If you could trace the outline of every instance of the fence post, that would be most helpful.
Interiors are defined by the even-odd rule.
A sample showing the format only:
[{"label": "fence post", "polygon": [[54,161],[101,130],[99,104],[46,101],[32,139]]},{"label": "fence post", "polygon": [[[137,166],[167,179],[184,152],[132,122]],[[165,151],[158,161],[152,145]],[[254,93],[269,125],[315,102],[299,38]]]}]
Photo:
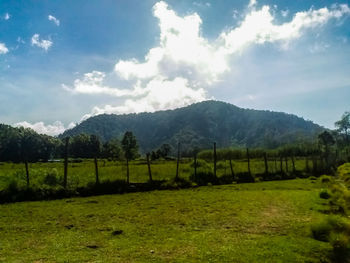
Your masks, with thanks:
[{"label": "fence post", "polygon": [[64,177],[63,186],[66,190],[67,185],[67,181],[68,167],[68,149],[69,141],[69,137],[67,137],[65,138],[65,142],[64,159]]},{"label": "fence post", "polygon": [[195,151],[194,156],[194,177],[196,180],[197,176],[197,154]]},{"label": "fence post", "polygon": [[96,181],[96,185],[100,184],[99,183],[99,179],[98,166],[98,161],[96,156],[94,157],[95,171]]},{"label": "fence post", "polygon": [[175,179],[178,180],[179,178],[179,168],[180,154],[180,141],[178,144],[177,160],[176,175]]},{"label": "fence post", "polygon": [[152,180],[152,176],[150,162],[150,153],[147,153],[146,155],[147,159],[147,163],[148,167],[149,178],[150,182],[154,181]]},{"label": "fence post", "polygon": [[30,184],[29,173],[28,162],[29,161],[25,160],[25,165],[26,175],[27,187],[28,189]]},{"label": "fence post", "polygon": [[217,167],[216,166],[217,159],[216,150],[216,142],[214,142],[214,150],[213,155],[214,153],[213,157],[214,161],[214,177],[216,177],[216,171]]},{"label": "fence post", "polygon": [[230,164],[230,168],[233,181],[235,179],[235,175],[234,172],[231,158],[230,158],[229,162]]},{"label": "fence post", "polygon": [[268,174],[268,166],[267,155],[265,151],[264,153],[264,157],[265,171],[265,176],[269,175]]},{"label": "fence post", "polygon": [[249,149],[247,148],[246,147],[247,158],[248,168],[248,172],[249,176],[251,176],[250,161]]}]

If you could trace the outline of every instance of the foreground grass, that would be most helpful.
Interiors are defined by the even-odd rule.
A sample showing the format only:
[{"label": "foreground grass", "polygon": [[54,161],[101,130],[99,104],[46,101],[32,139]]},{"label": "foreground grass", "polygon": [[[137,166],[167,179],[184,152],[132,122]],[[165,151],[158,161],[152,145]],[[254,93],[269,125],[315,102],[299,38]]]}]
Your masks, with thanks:
[{"label": "foreground grass", "polygon": [[320,184],[309,179],[298,179],[287,181],[278,181],[236,185],[203,187],[176,191],[163,191],[59,200],[42,202],[28,202],[0,205],[0,262],[220,262],[319,262],[326,259],[331,245],[313,239],[309,231],[311,222],[325,216],[319,212],[323,207],[322,200],[318,196]]}]

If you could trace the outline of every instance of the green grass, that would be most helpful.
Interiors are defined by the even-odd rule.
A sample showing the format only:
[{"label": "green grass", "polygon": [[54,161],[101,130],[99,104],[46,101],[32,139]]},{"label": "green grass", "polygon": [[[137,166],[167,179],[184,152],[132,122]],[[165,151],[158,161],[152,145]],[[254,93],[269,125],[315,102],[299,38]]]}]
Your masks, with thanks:
[{"label": "green grass", "polygon": [[[325,200],[319,198],[319,192],[322,186],[320,182],[307,179],[265,182],[250,184],[202,187],[175,191],[157,191],[142,193],[137,193],[37,202],[26,202],[0,205],[0,262],[319,262],[323,259],[327,260],[327,256],[331,249],[330,244],[312,239],[310,224],[326,216],[318,211],[323,209]],[[120,235],[112,235],[116,230],[123,230]]]},{"label": "green grass", "polygon": [[[84,160],[80,163],[69,163],[68,170],[68,185],[70,189],[74,189],[78,187],[84,187],[90,182],[95,182],[95,170],[93,160]],[[16,180],[19,186],[26,186],[26,178],[24,164],[4,163],[0,163],[0,191],[4,189],[12,180]],[[31,185],[35,185],[39,186],[43,185],[43,180],[46,175],[54,170],[61,179],[63,176],[63,163],[31,163],[29,167]],[[126,176],[126,167],[125,162],[112,162],[104,160],[99,160],[99,171],[100,181],[112,180],[125,180]],[[151,167],[152,173],[153,180],[170,180],[175,177],[176,169],[176,161],[161,161],[153,161]],[[147,182],[149,178],[146,161],[142,160],[138,160],[130,163],[130,182],[135,183]],[[184,159],[180,164],[180,168],[179,175],[183,178],[188,179],[194,169],[191,167],[192,159]],[[229,161],[220,161],[217,165],[217,176],[230,175],[231,173]],[[251,160],[251,170],[253,174],[260,174],[264,173],[264,164],[263,160]],[[235,173],[247,172],[247,162],[244,160],[233,161],[233,168]],[[280,166],[279,162],[275,165],[275,161],[269,161],[269,172],[279,172]],[[296,162],[296,168],[299,172],[305,169],[305,160],[299,158]],[[292,165],[290,160],[288,163],[288,170],[292,172]],[[213,164],[209,163],[212,171]],[[285,169],[285,162],[283,162],[283,169]]]}]

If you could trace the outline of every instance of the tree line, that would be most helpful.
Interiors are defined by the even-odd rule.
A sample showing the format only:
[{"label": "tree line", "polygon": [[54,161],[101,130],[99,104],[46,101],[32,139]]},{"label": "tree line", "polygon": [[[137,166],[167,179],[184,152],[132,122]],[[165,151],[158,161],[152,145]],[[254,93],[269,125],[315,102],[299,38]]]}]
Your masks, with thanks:
[{"label": "tree line", "polygon": [[[25,164],[27,183],[29,186],[29,179],[28,163],[41,161],[45,162],[56,158],[60,159],[64,159],[65,167],[64,185],[66,185],[67,179],[67,168],[68,158],[93,158],[95,163],[96,183],[99,184],[98,169],[98,159],[125,160],[127,169],[127,181],[129,184],[129,161],[134,159],[140,157],[138,144],[136,138],[131,131],[125,132],[123,138],[119,140],[115,138],[103,143],[98,136],[94,135],[81,134],[68,138],[60,139],[44,135],[40,135],[30,129],[20,128],[16,128],[6,125],[0,125],[0,162],[21,162]],[[288,160],[292,162],[293,170],[295,170],[295,158],[300,157],[305,157],[308,166],[309,161],[313,162],[313,168],[317,167],[317,160],[321,161],[323,171],[328,172],[338,163],[349,161],[350,112],[345,112],[340,120],[335,123],[337,130],[333,131],[326,130],[319,134],[317,142],[311,142],[299,144],[289,145],[272,150],[258,149],[222,149],[216,150],[216,143],[213,150],[203,150],[195,149],[185,152],[187,156],[200,159],[214,161],[214,176],[216,173],[216,162],[222,160],[233,160],[246,159],[248,163],[248,172],[250,173],[249,163],[251,158],[263,158],[265,162],[266,172],[268,168],[267,162],[272,159],[279,162],[282,168],[282,162],[286,162],[286,168]],[[157,149],[146,154],[150,179],[152,181],[150,161],[162,158],[167,159],[172,151],[171,146],[167,144],[163,144]],[[180,158],[180,142],[177,151],[177,172]],[[195,172],[196,170],[196,160],[195,162]]]}]

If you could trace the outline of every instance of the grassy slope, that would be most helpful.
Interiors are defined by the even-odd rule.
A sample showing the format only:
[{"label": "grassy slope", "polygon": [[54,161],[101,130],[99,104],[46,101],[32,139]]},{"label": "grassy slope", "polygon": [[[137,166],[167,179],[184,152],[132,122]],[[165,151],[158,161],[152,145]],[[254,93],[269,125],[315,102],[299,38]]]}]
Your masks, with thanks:
[{"label": "grassy slope", "polygon": [[[25,202],[0,206],[0,262],[95,262],[319,262],[330,249],[330,245],[310,238],[309,224],[323,215],[317,211],[322,208],[322,201],[318,196],[320,184],[307,179],[267,182],[251,184],[205,187],[176,191],[159,191],[121,195],[93,197],[41,202]],[[117,230],[124,230],[119,236],[111,234]]]}]

